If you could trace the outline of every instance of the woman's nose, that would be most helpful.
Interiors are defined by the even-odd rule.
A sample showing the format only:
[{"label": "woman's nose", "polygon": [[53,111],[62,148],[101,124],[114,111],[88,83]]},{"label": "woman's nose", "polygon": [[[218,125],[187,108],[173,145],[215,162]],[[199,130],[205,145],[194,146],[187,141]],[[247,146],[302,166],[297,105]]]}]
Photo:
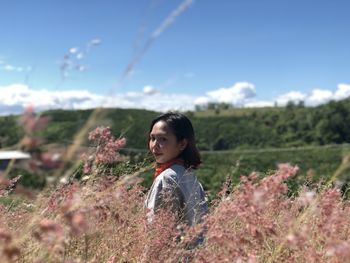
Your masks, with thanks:
[{"label": "woman's nose", "polygon": [[155,140],[154,144],[155,142],[155,147],[159,148],[159,142],[160,141],[156,140]]},{"label": "woman's nose", "polygon": [[154,148],[158,148],[159,146],[159,144],[157,140],[156,139],[151,142],[151,147]]}]

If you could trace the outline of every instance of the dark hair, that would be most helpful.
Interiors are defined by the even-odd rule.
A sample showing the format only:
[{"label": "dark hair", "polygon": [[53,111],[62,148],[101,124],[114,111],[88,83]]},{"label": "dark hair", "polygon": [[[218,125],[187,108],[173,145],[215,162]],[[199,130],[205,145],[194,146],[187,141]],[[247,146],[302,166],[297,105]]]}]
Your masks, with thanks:
[{"label": "dark hair", "polygon": [[[187,146],[182,152],[179,157],[183,159],[185,163],[185,167],[188,168],[190,167],[195,169],[199,166],[201,162],[201,158],[198,150],[196,146],[194,130],[191,122],[185,115],[178,113],[169,112],[159,116],[152,120],[150,127],[149,133],[151,133],[153,127],[157,122],[162,121],[166,122],[170,129],[174,134],[178,141],[185,139],[187,140]],[[150,139],[148,137],[148,142]]]}]

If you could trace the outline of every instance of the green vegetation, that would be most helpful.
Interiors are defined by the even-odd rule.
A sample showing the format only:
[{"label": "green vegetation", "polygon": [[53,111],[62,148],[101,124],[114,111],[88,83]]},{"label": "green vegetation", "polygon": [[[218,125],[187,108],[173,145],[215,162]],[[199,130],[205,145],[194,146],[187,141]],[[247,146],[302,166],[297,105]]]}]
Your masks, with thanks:
[{"label": "green vegetation", "polygon": [[[314,145],[320,145],[350,143],[350,99],[338,102],[331,102],[325,105],[312,108],[299,105],[289,104],[283,108],[246,109],[228,110],[221,115],[221,113],[214,115],[212,110],[200,112],[195,112],[192,119],[196,130],[199,143],[202,150],[217,150],[240,149],[275,147],[288,147]],[[232,114],[228,114],[231,110]]]},{"label": "green vegetation", "polygon": [[22,137],[23,133],[20,127],[18,127],[17,123],[18,117],[16,116],[3,116],[5,117],[0,117],[0,148],[13,145],[17,143]]},{"label": "green vegetation", "polygon": [[[240,175],[247,175],[252,171],[259,171],[264,175],[269,174],[276,169],[276,164],[286,162],[298,165],[300,169],[299,175],[294,181],[290,182],[291,186],[299,180],[305,182],[307,174],[315,180],[321,178],[328,179],[335,171],[345,154],[349,152],[350,134],[350,99],[337,102],[332,102],[316,107],[306,107],[301,103],[297,105],[290,103],[285,107],[259,108],[233,108],[226,105],[211,105],[206,109],[198,109],[198,111],[184,113],[192,120],[197,136],[198,145],[203,154],[203,165],[198,172],[205,187],[212,195],[216,194],[229,174],[233,177],[233,183],[237,182]],[[104,109],[95,126],[110,126],[115,137],[125,136],[127,140],[127,148],[121,152],[130,156],[130,163],[135,164],[142,161],[147,151],[147,140],[149,124],[159,113],[145,110],[129,109]],[[93,110],[52,110],[42,113],[49,118],[48,126],[39,133],[44,140],[46,145],[70,145],[74,139],[74,135],[81,129],[91,114]],[[23,135],[23,131],[17,124],[18,117],[14,116],[0,117],[0,139],[1,147],[10,147],[16,144]],[[30,177],[26,176],[25,185],[36,187],[43,186],[43,181],[31,182],[35,175]],[[145,177],[145,186],[151,183],[151,171]],[[343,174],[342,181],[347,181],[348,176]],[[83,146],[89,145],[87,139]]]},{"label": "green vegetation", "polygon": [[[100,118],[95,122],[95,127],[103,125],[104,126],[110,126],[113,133],[117,136],[121,135],[127,137],[127,146],[130,148],[145,148],[147,135],[150,122],[153,118],[159,114],[151,111],[131,109],[105,109]],[[93,110],[83,110],[79,111],[65,110],[52,110],[44,113],[45,116],[49,117],[49,122],[47,127],[42,131],[41,136],[45,139],[47,143],[54,143],[71,144],[75,134],[81,129],[86,122]]]},{"label": "green vegetation", "polygon": [[[240,109],[233,108],[215,109],[210,109],[186,113],[192,121],[197,135],[198,144],[200,149],[213,151],[235,149],[250,149],[276,147],[289,147],[313,145],[320,145],[350,143],[350,99],[337,102],[333,102],[317,107],[304,107],[302,103],[297,105],[290,103],[285,107]],[[95,126],[103,125],[110,126],[115,136],[122,135],[127,138],[127,148],[147,149],[146,141],[150,122],[159,113],[145,110],[127,109],[105,109],[102,115],[97,121]],[[66,110],[52,110],[44,113],[50,120],[48,126],[42,131],[41,135],[47,143],[71,144],[74,136],[84,124],[93,110],[82,110],[78,111]],[[0,135],[2,147],[10,146],[16,143],[21,137],[21,128],[17,127],[15,117],[0,117]]]},{"label": "green vegetation", "polygon": [[[350,145],[331,145],[327,146],[307,147],[278,149],[245,150],[237,151],[206,152],[202,153],[203,160],[203,164],[197,173],[205,188],[211,192],[213,198],[222,186],[228,176],[231,178],[234,185],[238,183],[240,176],[244,175],[247,176],[253,171],[259,171],[261,176],[270,175],[276,170],[279,163],[289,163],[293,165],[297,165],[300,169],[296,177],[292,178],[288,181],[290,193],[294,193],[299,184],[319,182],[321,178],[325,183],[329,180],[341,163],[343,158],[350,155]],[[338,179],[347,184],[350,179],[350,171],[345,170]]]}]

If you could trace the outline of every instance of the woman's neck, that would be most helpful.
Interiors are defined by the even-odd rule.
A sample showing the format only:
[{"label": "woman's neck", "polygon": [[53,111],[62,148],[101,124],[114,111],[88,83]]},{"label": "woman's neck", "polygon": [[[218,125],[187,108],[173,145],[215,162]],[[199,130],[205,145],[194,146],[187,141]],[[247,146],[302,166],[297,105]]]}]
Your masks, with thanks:
[{"label": "woman's neck", "polygon": [[180,158],[175,158],[165,163],[160,164],[158,163],[157,162],[154,175],[154,179],[165,170],[169,168],[173,165],[175,164],[184,165],[184,160]]}]

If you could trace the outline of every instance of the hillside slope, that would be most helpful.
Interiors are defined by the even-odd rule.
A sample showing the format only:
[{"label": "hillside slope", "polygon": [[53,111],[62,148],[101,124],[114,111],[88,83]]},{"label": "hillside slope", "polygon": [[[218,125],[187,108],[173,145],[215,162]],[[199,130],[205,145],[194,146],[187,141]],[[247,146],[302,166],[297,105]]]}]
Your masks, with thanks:
[{"label": "hillside slope", "polygon": [[[198,145],[201,150],[219,150],[276,147],[283,147],[350,143],[350,99],[337,102],[332,102],[316,107],[307,107],[290,104],[286,107],[272,108],[240,109],[230,109],[220,112],[209,111],[189,112],[185,113],[192,121],[197,135]],[[147,135],[150,121],[160,113],[146,110],[128,109],[105,109],[101,118],[96,121],[95,126],[103,125],[111,127],[116,136],[123,135],[128,139],[127,148],[146,149]],[[93,110],[52,110],[42,114],[50,118],[48,126],[41,132],[41,136],[45,139],[46,143],[55,143],[70,144],[75,135],[84,124]],[[0,142],[2,147],[13,145],[21,138],[21,128],[16,126],[16,116],[0,117]]]}]

